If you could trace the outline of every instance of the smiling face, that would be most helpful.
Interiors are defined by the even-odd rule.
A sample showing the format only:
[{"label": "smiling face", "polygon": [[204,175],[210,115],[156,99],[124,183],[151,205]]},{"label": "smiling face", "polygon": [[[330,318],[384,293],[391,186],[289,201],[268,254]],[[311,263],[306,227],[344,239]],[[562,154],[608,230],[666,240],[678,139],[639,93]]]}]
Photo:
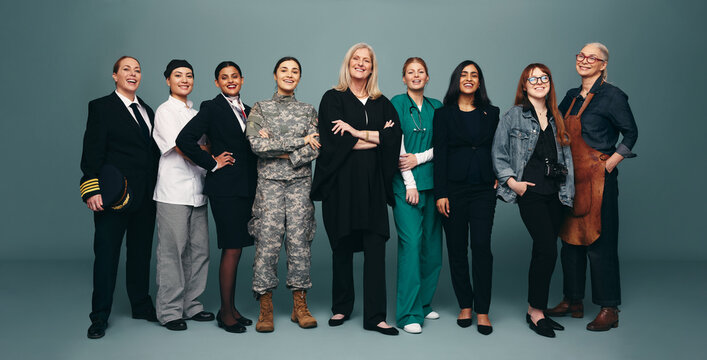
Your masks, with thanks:
[{"label": "smiling face", "polygon": [[239,71],[235,67],[231,66],[227,66],[220,70],[218,77],[215,81],[215,85],[227,96],[237,96],[241,90],[244,80]]},{"label": "smiling face", "polygon": [[417,62],[412,62],[406,66],[405,72],[403,77],[403,81],[406,85],[409,90],[416,91],[422,90],[430,79],[423,65]]},{"label": "smiling face", "polygon": [[274,78],[276,82],[279,94],[284,95],[292,95],[300,80],[300,69],[298,64],[293,60],[288,60],[282,62],[275,71]]},{"label": "smiling face", "polygon": [[166,82],[170,89],[171,95],[176,98],[182,101],[186,101],[188,95],[192,92],[193,88],[194,79],[192,70],[186,67],[180,67],[173,70]]},{"label": "smiling face", "polygon": [[[602,51],[597,47],[593,45],[586,45],[580,52],[580,54],[584,55],[584,60],[576,62],[576,69],[579,75],[584,78],[591,78],[600,76],[601,72],[606,68],[607,64],[604,58]],[[590,64],[588,59],[593,57],[597,59],[594,63]]]},{"label": "smiling face", "polygon": [[[550,91],[550,82],[548,74],[547,74],[538,68],[534,68],[529,74],[528,78],[535,78],[535,84],[531,84],[526,78],[524,85],[524,90],[526,90],[528,97],[537,100],[544,101],[547,95]],[[548,81],[543,83],[542,79],[543,77],[547,77]]]},{"label": "smiling face", "polygon": [[367,48],[360,48],[354,52],[349,62],[349,69],[350,75],[352,79],[361,80],[367,80],[371,74],[372,70],[372,58],[370,52]]},{"label": "smiling face", "polygon": [[461,95],[470,95],[474,94],[479,87],[479,80],[478,69],[472,63],[463,68],[460,78],[460,84],[459,84]]},{"label": "smiling face", "polygon": [[120,61],[117,72],[114,72],[112,76],[116,84],[116,90],[123,95],[131,99],[133,98],[139,86],[141,79],[141,71],[139,62],[135,58],[126,57]]}]

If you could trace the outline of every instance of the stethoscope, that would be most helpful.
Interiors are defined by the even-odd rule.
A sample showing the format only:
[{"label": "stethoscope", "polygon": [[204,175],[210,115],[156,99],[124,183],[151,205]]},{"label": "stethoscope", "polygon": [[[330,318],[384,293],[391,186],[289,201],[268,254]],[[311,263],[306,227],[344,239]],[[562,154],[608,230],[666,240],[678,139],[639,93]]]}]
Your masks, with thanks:
[{"label": "stethoscope", "polygon": [[[428,129],[422,127],[422,121],[420,108],[418,108],[416,104],[411,97],[407,94],[410,101],[413,105],[409,109],[409,113],[413,122],[414,126],[413,132],[424,132]],[[423,107],[426,101],[430,106],[434,108],[430,101],[425,97],[423,95]],[[419,123],[415,121],[415,117],[413,115],[413,110],[417,112],[417,116]]]}]

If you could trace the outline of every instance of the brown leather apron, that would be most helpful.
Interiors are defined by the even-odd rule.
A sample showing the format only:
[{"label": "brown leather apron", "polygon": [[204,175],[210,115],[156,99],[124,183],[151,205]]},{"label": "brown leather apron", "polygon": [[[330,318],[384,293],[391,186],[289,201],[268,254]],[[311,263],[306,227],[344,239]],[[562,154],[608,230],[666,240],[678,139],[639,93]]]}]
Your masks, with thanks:
[{"label": "brown leather apron", "polygon": [[575,191],[574,206],[562,225],[560,236],[563,241],[575,245],[590,245],[601,235],[601,207],[603,195],[605,172],[605,162],[610,156],[592,148],[583,140],[581,132],[581,116],[595,94],[589,93],[578,113],[574,115],[569,115],[575,103],[576,97],[572,102],[564,117],[565,126],[571,141],[571,149],[574,166]]}]

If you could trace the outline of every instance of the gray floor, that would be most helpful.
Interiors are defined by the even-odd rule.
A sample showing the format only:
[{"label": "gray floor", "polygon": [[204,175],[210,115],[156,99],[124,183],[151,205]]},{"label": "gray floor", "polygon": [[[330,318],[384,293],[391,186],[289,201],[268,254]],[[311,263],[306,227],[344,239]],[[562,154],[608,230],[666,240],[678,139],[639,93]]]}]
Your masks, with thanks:
[{"label": "gray floor", "polygon": [[[26,262],[0,262],[0,354],[2,359],[249,359],[427,359],[437,357],[456,359],[466,358],[483,359],[704,359],[707,291],[707,263],[624,263],[622,269],[624,303],[621,308],[620,327],[605,333],[590,333],[583,328],[590,319],[559,319],[568,328],[554,339],[546,339],[532,333],[525,323],[525,274],[496,267],[491,317],[495,332],[487,337],[477,334],[475,327],[460,329],[455,323],[457,309],[447,274],[443,272],[435,304],[442,319],[426,322],[422,335],[401,334],[397,337],[388,337],[361,329],[361,301],[357,302],[352,320],[337,329],[326,326],[329,310],[328,267],[324,264],[314,272],[315,284],[321,284],[310,292],[310,308],[321,324],[317,329],[301,330],[288,319],[291,303],[286,288],[275,291],[276,332],[268,334],[257,334],[251,326],[246,334],[228,334],[214,324],[189,322],[189,330],[182,332],[171,332],[155,324],[131,319],[121,271],[114,307],[106,337],[99,340],[88,340],[85,335],[89,322],[91,261],[59,262],[46,261]],[[246,277],[238,286],[237,303],[242,312],[253,318],[257,317],[256,303],[249,294]],[[216,273],[213,273],[203,300],[208,309],[216,310],[218,305]],[[394,319],[394,275],[389,274],[389,321]],[[553,282],[552,304],[560,298],[557,275]],[[598,310],[590,304],[586,312],[591,316]],[[360,295],[360,278],[357,284]]]}]

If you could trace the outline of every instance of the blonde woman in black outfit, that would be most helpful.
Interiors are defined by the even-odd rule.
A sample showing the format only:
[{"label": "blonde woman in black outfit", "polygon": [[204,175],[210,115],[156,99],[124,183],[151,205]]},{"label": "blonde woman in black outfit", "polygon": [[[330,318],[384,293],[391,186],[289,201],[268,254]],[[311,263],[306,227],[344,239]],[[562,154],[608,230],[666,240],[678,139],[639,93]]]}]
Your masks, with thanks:
[{"label": "blonde woman in black outfit", "polygon": [[353,253],[364,251],[364,328],[388,335],[397,335],[399,331],[386,323],[385,245],[389,235],[388,213],[386,204],[393,204],[392,176],[398,171],[398,157],[400,149],[401,133],[396,110],[387,98],[380,93],[377,82],[377,61],[372,48],[368,44],[359,43],[349,48],[341,67],[338,85],[324,94],[319,109],[319,132],[322,145],[320,155],[316,163],[311,195],[312,199],[322,201],[323,222],[332,247],[333,257],[332,317],[329,321],[330,326],[340,326],[352,313],[354,301],[353,266]]}]

